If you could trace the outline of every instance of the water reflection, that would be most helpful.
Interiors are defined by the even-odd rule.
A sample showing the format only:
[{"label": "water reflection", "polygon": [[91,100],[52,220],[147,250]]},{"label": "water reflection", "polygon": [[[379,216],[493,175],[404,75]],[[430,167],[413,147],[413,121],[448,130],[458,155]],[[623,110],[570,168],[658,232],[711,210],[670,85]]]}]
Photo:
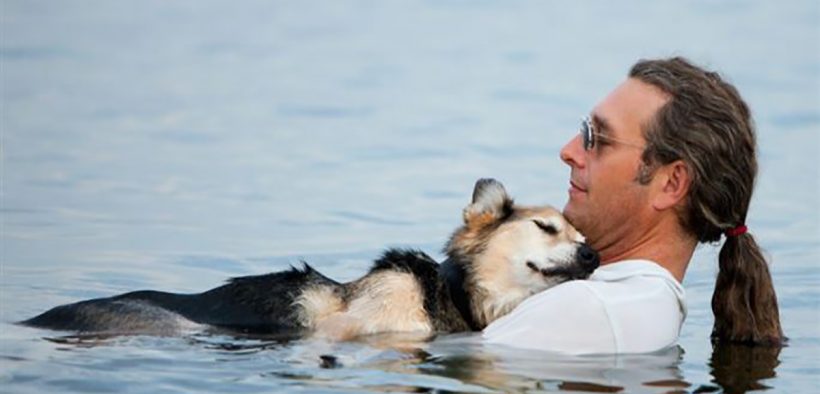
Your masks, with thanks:
[{"label": "water reflection", "polygon": [[[418,357],[417,372],[455,379],[465,384],[501,391],[518,390],[544,390],[596,392],[644,392],[675,393],[682,392],[705,393],[713,392],[736,393],[772,389],[763,381],[776,377],[776,369],[779,364],[780,347],[766,347],[737,344],[715,344],[709,363],[714,385],[701,385],[692,390],[692,385],[683,378],[681,364],[684,352],[682,348],[675,347],[651,354],[572,356],[524,350],[497,348],[470,344],[462,338],[450,344],[433,343],[427,351],[417,351],[413,354]],[[409,364],[406,359],[402,361],[405,367]],[[430,353],[443,354],[438,357]]]},{"label": "water reflection", "polygon": [[[415,348],[406,342],[397,347],[386,348],[377,353],[362,352],[362,348],[337,348],[337,352],[321,355],[321,368],[331,368],[346,376],[378,371],[389,374],[401,374],[405,390],[412,386],[416,391],[443,390],[461,387],[458,391],[541,391],[630,392],[670,393],[684,391],[692,385],[684,380],[680,368],[683,352],[681,348],[675,347],[651,354],[627,355],[572,356],[543,352],[481,345],[477,335],[457,335],[444,337],[428,343],[418,343]],[[380,389],[366,384],[368,390]],[[371,344],[361,344],[372,350]],[[322,380],[320,371],[316,376]],[[355,355],[368,354],[363,357]]]},{"label": "water reflection", "polygon": [[572,356],[533,351],[526,351],[486,347],[480,351],[466,357],[474,359],[470,362],[464,361],[465,355],[450,357],[440,360],[438,364],[461,365],[449,371],[457,371],[465,365],[469,365],[468,373],[473,375],[461,377],[466,381],[503,390],[506,387],[527,387],[567,391],[610,392],[669,392],[690,386],[689,382],[684,381],[679,367],[682,359],[683,351],[678,347],[670,348],[656,353],[635,355],[612,355]]},{"label": "water reflection", "polygon": [[743,393],[754,390],[767,390],[772,388],[761,381],[776,377],[776,368],[780,364],[779,355],[782,347],[751,346],[740,344],[716,344],[713,348],[713,352],[709,362],[714,382],[721,386],[724,393]]},{"label": "water reflection", "polygon": [[203,351],[220,362],[254,365],[246,373],[255,374],[270,383],[328,390],[353,389],[380,392],[517,392],[542,391],[615,393],[620,392],[664,393],[744,393],[749,391],[771,389],[764,380],[776,377],[781,348],[725,344],[716,344],[708,364],[712,377],[711,384],[693,385],[684,379],[681,365],[684,353],[683,348],[675,347],[648,354],[576,356],[484,345],[476,334],[447,335],[431,340],[426,335],[386,334],[361,338],[357,341],[343,342],[251,335],[219,335],[212,333],[201,333],[175,339],[143,337],[68,336],[46,339],[64,350],[85,349],[113,345],[124,349],[128,346],[156,348],[187,348],[200,359]]}]

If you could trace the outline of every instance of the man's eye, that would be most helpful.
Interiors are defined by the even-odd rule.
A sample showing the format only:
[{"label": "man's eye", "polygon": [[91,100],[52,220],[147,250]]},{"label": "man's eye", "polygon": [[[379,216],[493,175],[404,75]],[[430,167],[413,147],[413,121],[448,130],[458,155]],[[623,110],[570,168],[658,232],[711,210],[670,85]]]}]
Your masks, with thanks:
[{"label": "man's eye", "polygon": [[542,230],[547,233],[551,235],[556,235],[558,234],[558,230],[555,226],[551,224],[547,224],[537,220],[533,220],[534,223]]},{"label": "man's eye", "polygon": [[595,145],[593,148],[596,154],[601,154],[603,150],[607,148],[611,148],[613,145],[611,141],[609,141],[604,138],[597,138],[596,141]]}]

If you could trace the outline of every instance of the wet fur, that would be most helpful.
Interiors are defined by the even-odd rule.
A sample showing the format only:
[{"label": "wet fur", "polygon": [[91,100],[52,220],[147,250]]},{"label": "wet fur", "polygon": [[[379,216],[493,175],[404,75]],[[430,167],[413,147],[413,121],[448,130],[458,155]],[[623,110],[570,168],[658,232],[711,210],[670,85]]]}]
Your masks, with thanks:
[{"label": "wet fur", "polygon": [[566,280],[586,277],[597,265],[597,255],[582,243],[584,239],[551,207],[516,207],[500,183],[493,180],[481,180],[476,184],[472,202],[464,211],[464,223],[451,237],[445,248],[448,259],[442,266],[421,251],[388,249],[362,278],[348,283],[340,283],[324,276],[305,263],[303,267],[264,275],[234,278],[224,285],[199,294],[178,294],[153,291],[140,291],[59,306],[21,323],[31,326],[70,331],[119,334],[149,334],[172,335],[185,331],[222,330],[236,332],[300,336],[310,335],[340,340],[358,336],[386,332],[456,332],[480,329],[511,310],[526,297]]}]

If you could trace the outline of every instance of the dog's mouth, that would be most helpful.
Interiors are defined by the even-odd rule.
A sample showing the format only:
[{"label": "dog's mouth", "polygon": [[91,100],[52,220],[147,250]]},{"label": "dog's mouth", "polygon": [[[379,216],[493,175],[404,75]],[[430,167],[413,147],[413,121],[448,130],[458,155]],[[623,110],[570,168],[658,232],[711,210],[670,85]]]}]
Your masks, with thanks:
[{"label": "dog's mouth", "polygon": [[530,269],[546,278],[558,278],[562,277],[570,280],[577,279],[587,279],[589,276],[596,267],[590,267],[593,269],[586,269],[580,265],[560,266],[549,268],[539,268],[533,261],[527,261],[526,266]]}]

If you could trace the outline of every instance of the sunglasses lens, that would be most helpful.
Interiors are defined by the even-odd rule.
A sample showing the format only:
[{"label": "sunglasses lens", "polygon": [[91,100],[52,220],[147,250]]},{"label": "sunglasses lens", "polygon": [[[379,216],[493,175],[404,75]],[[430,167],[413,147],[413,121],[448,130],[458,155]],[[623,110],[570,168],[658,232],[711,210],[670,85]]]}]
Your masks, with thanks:
[{"label": "sunglasses lens", "polygon": [[580,133],[582,137],[583,145],[585,150],[591,150],[593,146],[594,142],[593,137],[592,130],[588,119],[583,119],[581,126]]}]

